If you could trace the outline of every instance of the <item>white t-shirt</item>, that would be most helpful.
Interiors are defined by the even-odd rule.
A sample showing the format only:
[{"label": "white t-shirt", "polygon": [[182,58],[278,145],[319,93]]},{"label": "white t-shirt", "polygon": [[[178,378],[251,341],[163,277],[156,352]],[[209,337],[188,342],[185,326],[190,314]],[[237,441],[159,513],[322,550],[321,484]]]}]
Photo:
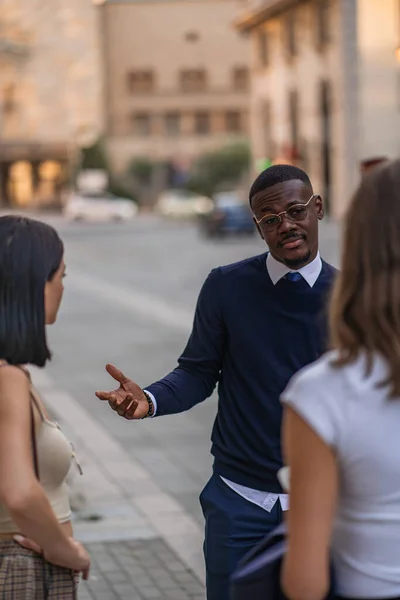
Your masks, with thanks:
[{"label": "white t-shirt", "polygon": [[332,543],[332,553],[339,595],[360,598],[382,598],[400,596],[400,398],[391,400],[388,396],[388,387],[377,387],[378,383],[384,380],[387,374],[387,364],[381,356],[375,357],[371,374],[367,377],[365,355],[352,364],[341,368],[332,367],[331,363],[336,354],[332,351],[298,373],[291,381],[282,396],[282,401],[291,406],[336,453],[340,472],[340,492]]}]

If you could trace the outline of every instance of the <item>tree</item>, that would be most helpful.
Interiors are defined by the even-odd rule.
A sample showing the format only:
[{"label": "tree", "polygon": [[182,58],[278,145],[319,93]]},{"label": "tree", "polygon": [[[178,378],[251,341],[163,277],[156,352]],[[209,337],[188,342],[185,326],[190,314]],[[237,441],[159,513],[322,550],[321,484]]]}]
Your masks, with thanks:
[{"label": "tree", "polygon": [[102,142],[99,138],[93,145],[86,147],[81,148],[81,158],[79,168],[80,170],[93,169],[105,170],[108,174],[110,170],[105,150]]},{"label": "tree", "polygon": [[204,154],[195,162],[192,172],[186,187],[196,192],[210,196],[223,188],[234,187],[239,184],[245,173],[250,169],[251,157],[250,150],[247,144],[242,143],[228,146],[215,151]]},{"label": "tree", "polygon": [[147,185],[151,184],[154,170],[155,166],[151,160],[146,157],[137,157],[131,161],[128,167],[127,172],[134,177],[139,185]]}]

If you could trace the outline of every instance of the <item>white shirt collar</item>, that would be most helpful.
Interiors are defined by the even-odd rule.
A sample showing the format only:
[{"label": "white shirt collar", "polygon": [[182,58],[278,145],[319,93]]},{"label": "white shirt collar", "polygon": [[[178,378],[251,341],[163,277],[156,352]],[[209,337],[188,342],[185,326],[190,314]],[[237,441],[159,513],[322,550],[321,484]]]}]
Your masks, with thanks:
[{"label": "white shirt collar", "polygon": [[[310,287],[313,287],[321,272],[322,268],[322,262],[319,251],[315,259],[303,267],[297,270],[296,272],[300,273]],[[290,272],[294,271],[275,259],[269,251],[266,261],[267,269],[272,282],[275,285]]]}]

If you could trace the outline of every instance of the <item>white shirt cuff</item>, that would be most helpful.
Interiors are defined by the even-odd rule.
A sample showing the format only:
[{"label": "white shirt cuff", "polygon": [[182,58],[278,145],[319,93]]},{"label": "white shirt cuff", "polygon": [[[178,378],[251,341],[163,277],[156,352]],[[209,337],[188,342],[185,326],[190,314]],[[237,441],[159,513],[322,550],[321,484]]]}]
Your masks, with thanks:
[{"label": "white shirt cuff", "polygon": [[154,411],[152,416],[150,417],[152,418],[156,415],[157,409],[157,402],[153,394],[147,390],[146,389],[142,390],[149,396],[153,403]]}]

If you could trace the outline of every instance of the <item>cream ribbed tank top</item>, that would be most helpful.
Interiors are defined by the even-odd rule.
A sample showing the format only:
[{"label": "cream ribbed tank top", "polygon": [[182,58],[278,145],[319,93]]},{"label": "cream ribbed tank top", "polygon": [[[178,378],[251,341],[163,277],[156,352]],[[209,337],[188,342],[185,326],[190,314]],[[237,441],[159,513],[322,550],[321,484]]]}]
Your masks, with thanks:
[{"label": "cream ribbed tank top", "polygon": [[[41,417],[40,422],[36,424],[35,431],[38,467],[40,483],[44,490],[59,522],[64,523],[71,519],[71,512],[66,480],[74,455],[73,448],[61,430],[58,424],[46,418],[41,408],[39,398],[31,386],[31,399]],[[0,533],[18,533],[18,528],[11,518],[5,505],[0,502]]]}]

